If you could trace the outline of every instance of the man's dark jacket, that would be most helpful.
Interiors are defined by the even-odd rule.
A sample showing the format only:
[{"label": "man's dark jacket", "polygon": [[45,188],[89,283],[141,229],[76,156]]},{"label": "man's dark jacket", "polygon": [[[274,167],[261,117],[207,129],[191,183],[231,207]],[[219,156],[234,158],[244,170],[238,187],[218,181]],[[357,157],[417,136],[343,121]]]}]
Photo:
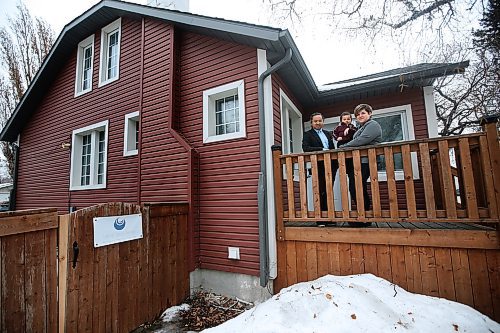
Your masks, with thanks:
[{"label": "man's dark jacket", "polygon": [[[313,128],[303,133],[302,148],[304,152],[309,152],[320,151],[324,149],[323,144],[318,134]],[[323,131],[326,136],[328,140],[329,149],[335,149],[332,132],[323,129]]]}]

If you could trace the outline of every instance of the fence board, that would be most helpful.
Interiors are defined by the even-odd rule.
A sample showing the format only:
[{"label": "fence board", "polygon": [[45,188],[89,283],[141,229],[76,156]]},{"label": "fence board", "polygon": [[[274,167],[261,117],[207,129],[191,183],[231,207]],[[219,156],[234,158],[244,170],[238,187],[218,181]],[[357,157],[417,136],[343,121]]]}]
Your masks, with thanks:
[{"label": "fence board", "polygon": [[490,285],[491,295],[493,306],[494,317],[499,322],[500,314],[500,252],[487,251],[486,255],[488,270],[488,276],[490,281]]},{"label": "fence board", "polygon": [[420,256],[420,268],[422,283],[422,292],[427,295],[435,296],[439,296],[439,290],[438,283],[436,266],[434,249],[427,247],[418,247],[418,252]]},{"label": "fence board", "polygon": [[390,281],[392,280],[392,273],[390,257],[390,247],[387,245],[373,245],[375,246],[377,255],[376,255],[378,275],[383,278]]},{"label": "fence board", "polygon": [[335,275],[341,275],[340,268],[339,245],[338,243],[337,243],[332,243],[328,244],[328,252],[330,260],[330,269],[331,273]]},{"label": "fence board", "polygon": [[318,261],[317,254],[316,243],[312,242],[307,242],[305,248],[306,253],[307,280],[312,280],[318,277]]},{"label": "fence board", "polygon": [[294,242],[286,242],[285,244],[287,252],[286,259],[287,257],[286,266],[286,270],[287,272],[286,277],[287,285],[282,285],[282,287],[286,287],[286,286],[295,284],[298,282],[297,271],[297,265],[296,258],[297,260],[296,243]]},{"label": "fence board", "polygon": [[468,257],[467,250],[463,249],[451,249],[451,253],[453,269],[453,274],[455,283],[455,287],[456,297],[457,301],[461,303],[466,304],[472,307],[474,306],[470,273],[469,259]]},{"label": "fence board", "polygon": [[406,273],[405,261],[404,246],[390,246],[391,259],[392,281],[396,284],[405,289],[409,288],[408,287]]},{"label": "fence board", "polygon": [[435,255],[436,267],[437,278],[439,291],[440,296],[450,300],[456,300],[455,289],[455,284],[453,274],[453,268],[451,260],[451,253],[450,249],[439,248],[435,248],[434,251]]},{"label": "fence board", "polygon": [[363,245],[359,244],[351,244],[351,252],[352,258],[351,256],[352,273],[355,274],[361,274],[365,272],[364,260],[363,249]]},{"label": "fence board", "polygon": [[340,274],[343,275],[349,275],[353,274],[351,259],[352,256],[350,244],[344,243],[340,243],[338,248],[339,254]]},{"label": "fence board", "polygon": [[[318,243],[317,246],[317,254],[318,272],[318,276],[323,276],[329,273],[329,261],[328,248],[328,244],[326,243]],[[282,266],[284,265],[278,265],[279,266],[277,267]]]},{"label": "fence board", "polygon": [[469,261],[473,263],[470,271],[474,303],[474,307],[479,311],[493,318],[494,314],[491,296],[486,257],[484,250],[468,250]]}]

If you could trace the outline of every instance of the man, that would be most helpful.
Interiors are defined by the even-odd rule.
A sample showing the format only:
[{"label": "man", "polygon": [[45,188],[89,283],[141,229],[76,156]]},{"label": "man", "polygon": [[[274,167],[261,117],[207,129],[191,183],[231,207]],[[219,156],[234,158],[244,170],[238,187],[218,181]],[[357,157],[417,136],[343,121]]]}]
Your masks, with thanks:
[{"label": "man", "polygon": [[[303,137],[302,146],[304,152],[311,152],[335,149],[332,132],[323,129],[324,125],[324,116],[320,113],[313,113],[310,118],[311,128],[310,130],[305,132]],[[323,161],[318,161],[318,177],[320,201],[320,207],[322,211],[326,211],[328,209],[326,187],[325,170]],[[332,188],[333,186],[333,181],[338,168],[338,163],[336,160],[332,160]],[[325,222],[317,222],[317,226],[325,226]]]}]

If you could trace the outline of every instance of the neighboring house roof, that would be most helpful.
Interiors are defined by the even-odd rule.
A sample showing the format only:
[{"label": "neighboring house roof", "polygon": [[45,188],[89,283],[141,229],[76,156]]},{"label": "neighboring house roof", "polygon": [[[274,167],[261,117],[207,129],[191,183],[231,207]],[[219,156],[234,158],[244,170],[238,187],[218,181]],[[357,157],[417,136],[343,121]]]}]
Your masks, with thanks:
[{"label": "neighboring house roof", "polygon": [[[159,8],[113,0],[103,0],[66,25],[58,37],[27,90],[0,134],[0,141],[15,141],[19,133],[61,69],[60,64],[69,57],[81,41],[96,31],[119,17],[125,16],[134,18],[149,17],[169,22],[185,30],[217,38],[266,50],[269,63],[274,64],[284,57],[287,49],[292,49],[292,60],[277,71],[293,94],[305,107],[312,106],[331,100],[334,95],[344,96],[357,89],[377,88],[378,82],[388,84],[394,82],[394,77],[367,82],[353,86],[319,91],[314,81],[288,30],[257,25]],[[414,77],[428,77],[417,73],[427,73],[427,71],[415,72]],[[452,66],[457,64],[448,64]]]},{"label": "neighboring house roof", "polygon": [[13,184],[11,183],[2,183],[4,184],[0,184],[0,191],[4,189],[7,189],[11,190],[8,188],[12,188]]},{"label": "neighboring house roof", "polygon": [[378,93],[386,91],[393,91],[397,90],[402,91],[407,88],[419,87],[432,85],[436,78],[459,73],[463,73],[469,65],[469,61],[454,63],[423,63],[406,67],[395,69],[341,81],[330,83],[319,87],[319,100],[331,102],[349,98],[354,95],[358,95],[369,91]]}]

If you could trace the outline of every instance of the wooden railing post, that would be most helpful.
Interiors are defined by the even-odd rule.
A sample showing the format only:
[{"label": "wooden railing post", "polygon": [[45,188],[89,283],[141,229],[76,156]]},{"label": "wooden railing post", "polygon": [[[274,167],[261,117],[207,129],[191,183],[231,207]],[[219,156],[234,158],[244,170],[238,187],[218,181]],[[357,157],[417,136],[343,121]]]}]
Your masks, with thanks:
[{"label": "wooden railing post", "polygon": [[[491,167],[491,171],[493,178],[493,183],[496,201],[497,211],[496,219],[500,219],[500,213],[498,210],[500,210],[500,149],[497,125],[500,116],[489,116],[481,119],[481,124],[486,135],[490,163]],[[497,230],[500,230],[500,222],[497,226]]]},{"label": "wooden railing post", "polygon": [[281,146],[277,145],[273,145],[271,148],[273,156],[273,163],[274,185],[275,199],[276,221],[276,232],[278,241],[285,241],[284,233],[283,212],[283,202],[282,179],[282,173],[283,173],[280,160],[281,150]]}]

